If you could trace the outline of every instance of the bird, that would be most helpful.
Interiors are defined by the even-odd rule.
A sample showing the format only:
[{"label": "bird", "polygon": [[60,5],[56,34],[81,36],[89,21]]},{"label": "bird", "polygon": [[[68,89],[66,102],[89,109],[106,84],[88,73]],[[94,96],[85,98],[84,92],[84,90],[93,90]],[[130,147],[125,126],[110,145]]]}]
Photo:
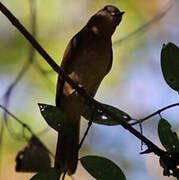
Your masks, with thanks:
[{"label": "bird", "polygon": [[[88,94],[92,97],[94,97],[98,88],[100,85],[103,79],[110,71],[112,66],[113,56],[112,46],[112,42],[111,38],[116,28],[120,23],[122,19],[124,12],[119,10],[118,8],[112,5],[107,5],[91,17],[87,23],[69,42],[65,50],[62,61],[61,67],[75,83],[84,88]],[[68,136],[62,132],[58,132],[58,136],[55,159],[55,167],[62,170],[70,175],[74,174],[76,170],[78,162],[78,149],[79,143],[80,123],[80,119],[87,106],[84,98],[72,87],[65,80],[61,75],[58,75],[57,85],[56,90],[56,107],[60,108],[61,111],[65,113],[66,116],[70,122],[71,131],[69,136]]]}]

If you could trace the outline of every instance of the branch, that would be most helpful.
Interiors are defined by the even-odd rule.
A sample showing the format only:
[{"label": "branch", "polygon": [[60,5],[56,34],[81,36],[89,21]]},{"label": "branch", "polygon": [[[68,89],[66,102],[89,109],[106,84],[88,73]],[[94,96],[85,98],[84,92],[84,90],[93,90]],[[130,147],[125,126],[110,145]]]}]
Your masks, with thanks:
[{"label": "branch", "polygon": [[84,141],[88,134],[89,130],[92,125],[93,121],[93,116],[92,118],[88,123],[88,127],[87,127],[83,136],[78,146],[78,151],[80,149]]},{"label": "branch", "polygon": [[39,63],[36,61],[35,60],[33,64],[32,64],[36,71],[38,71],[39,74],[40,72],[40,74],[45,80],[48,84],[49,91],[50,90],[53,92],[54,91],[53,86],[54,86],[54,82],[49,78],[49,75],[53,72],[54,74],[54,71],[52,70],[45,70],[45,69],[41,67],[40,63]]},{"label": "branch", "polygon": [[151,151],[152,152],[159,156],[162,156],[165,152],[159,148],[157,146],[144,136],[142,135],[128,123],[118,118],[118,116],[114,113],[110,111],[106,108],[101,105],[100,103],[95,100],[90,96],[88,94],[85,90],[78,85],[65,73],[63,69],[58,66],[55,62],[49,55],[34,38],[25,28],[11,12],[0,2],[0,10],[9,20],[25,37],[31,44],[40,54],[53,69],[56,72],[63,76],[63,77],[78,93],[86,99],[86,103],[89,105],[94,107],[104,112],[112,118],[120,123],[122,127],[126,129],[139,139],[145,143]]},{"label": "branch", "polygon": [[124,37],[114,42],[113,45],[118,45],[132,37],[137,34],[141,32],[146,30],[148,28],[153,24],[158,21],[166,15],[169,10],[173,7],[174,3],[171,1],[170,1],[165,5],[167,6],[158,13],[150,20],[138,28],[136,29],[135,30]]},{"label": "branch", "polygon": [[[22,67],[19,73],[14,80],[9,86],[6,91],[3,97],[4,101],[4,106],[2,105],[0,105],[0,109],[1,107],[4,111],[4,119],[6,124],[8,121],[8,119],[7,114],[11,116],[14,119],[20,124],[21,124],[23,128],[27,129],[31,134],[31,135],[35,137],[42,143],[44,147],[54,159],[54,155],[48,149],[40,140],[32,131],[30,127],[22,121],[17,118],[17,117],[7,110],[10,102],[10,97],[12,92],[18,83],[22,78],[28,70],[33,62],[34,62],[35,49],[31,46],[30,45],[29,50],[28,57],[26,61]],[[29,0],[31,16],[30,18],[30,22],[32,34],[35,37],[37,33],[36,22],[36,1],[34,0]],[[0,134],[0,142],[1,142],[3,131],[4,124],[2,124]],[[41,134],[47,130],[48,129],[46,129],[41,132],[37,134]]]},{"label": "branch", "polygon": [[[29,48],[29,52],[27,60],[22,67],[20,71],[14,80],[9,86],[6,91],[3,97],[4,102],[4,106],[7,110],[8,109],[10,102],[10,100],[11,94],[14,89],[18,83],[22,78],[28,70],[31,65],[32,64],[34,60],[35,50],[34,48],[30,46]],[[35,37],[37,32],[36,31],[36,4],[35,0],[29,0],[31,16],[30,22],[31,26],[32,35]],[[8,119],[6,114],[4,111],[4,120],[7,126],[8,120]],[[8,128],[9,130],[10,132],[10,128]]]},{"label": "branch", "polygon": [[[142,153],[149,152],[147,153],[152,152],[159,156],[161,160],[165,160],[167,156],[170,161],[172,164],[172,156],[159,148],[152,142],[131,126],[130,124],[125,121],[121,120],[115,113],[102,106],[102,105],[91,97],[90,97],[86,91],[75,83],[73,81],[64,71],[64,70],[60,68],[48,54],[40,45],[34,38],[24,27],[10,11],[0,2],[0,10],[11,22],[26,38],[31,44],[41,55],[46,61],[53,69],[56,72],[63,76],[63,77],[79,94],[85,98],[87,104],[102,111],[102,112],[106,112],[104,113],[120,123],[122,127],[126,129],[143,142],[148,146],[148,150]],[[178,170],[177,168],[172,166],[172,169],[170,168],[175,173],[172,175],[178,177]],[[167,163],[164,165],[169,166],[171,165]]]},{"label": "branch", "polygon": [[132,126],[137,124],[140,123],[141,123],[152,117],[156,115],[160,115],[160,113],[170,108],[177,106],[179,106],[179,103],[174,103],[176,104],[172,104],[160,109],[153,113],[147,116],[142,119],[141,119],[138,121],[130,124],[132,125]]},{"label": "branch", "polygon": [[20,124],[24,127],[23,128],[27,129],[31,134],[33,136],[38,139],[47,151],[53,158],[56,157],[52,154],[54,153],[51,153],[48,149],[40,140],[31,129],[29,126],[19,119],[13,114],[9,111],[2,105],[0,105],[0,108],[4,110],[2,111],[4,111],[15,120]]},{"label": "branch", "polygon": [[4,110],[4,112],[5,112],[9,115],[14,119],[25,128],[33,135],[35,136],[35,135],[29,126],[24,123],[20,120],[14,115],[9,111],[8,112],[7,108],[2,105],[0,105],[0,108]]},{"label": "branch", "polygon": [[[34,56],[35,52],[34,48],[30,47],[29,50],[29,54],[27,60],[27,61],[24,65],[19,73],[15,79],[10,85],[9,87],[5,93],[5,99],[9,100],[9,97],[12,91],[27,71],[29,68],[29,67],[33,61],[34,60]],[[32,34],[35,38],[37,32],[36,31],[36,8],[34,0],[29,0],[30,4],[31,14],[31,28]]]}]

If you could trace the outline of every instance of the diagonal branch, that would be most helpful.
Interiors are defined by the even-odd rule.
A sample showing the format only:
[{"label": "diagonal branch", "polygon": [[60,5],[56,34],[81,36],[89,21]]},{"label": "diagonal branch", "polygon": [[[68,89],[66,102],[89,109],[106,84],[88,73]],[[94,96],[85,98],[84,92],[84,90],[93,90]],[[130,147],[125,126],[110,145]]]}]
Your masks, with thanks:
[{"label": "diagonal branch", "polygon": [[117,115],[101,105],[100,103],[95,100],[90,96],[88,94],[85,90],[78,85],[65,73],[63,69],[58,66],[55,62],[49,55],[34,38],[25,28],[11,12],[0,2],[0,10],[9,20],[25,37],[31,44],[41,55],[46,61],[53,69],[56,72],[63,76],[64,79],[81,95],[86,99],[86,103],[104,112],[115,120],[119,122],[123,128],[127,129],[130,132],[135,136],[146,144],[151,151],[152,152],[159,156],[162,156],[165,152],[158,147],[148,139],[135,129],[128,123],[120,119],[119,119]]}]

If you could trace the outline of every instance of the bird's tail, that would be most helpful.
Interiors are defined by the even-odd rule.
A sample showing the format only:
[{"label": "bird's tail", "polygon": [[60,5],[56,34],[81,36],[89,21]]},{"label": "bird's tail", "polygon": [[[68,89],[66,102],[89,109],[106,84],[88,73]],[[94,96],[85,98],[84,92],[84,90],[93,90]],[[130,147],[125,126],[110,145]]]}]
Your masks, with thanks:
[{"label": "bird's tail", "polygon": [[73,120],[72,131],[68,136],[66,135],[64,135],[59,132],[58,135],[58,139],[56,151],[55,160],[55,167],[56,167],[63,170],[68,172],[69,175],[71,175],[75,173],[77,167],[78,159],[78,150],[79,140],[80,122],[80,116],[79,119],[74,121]]}]

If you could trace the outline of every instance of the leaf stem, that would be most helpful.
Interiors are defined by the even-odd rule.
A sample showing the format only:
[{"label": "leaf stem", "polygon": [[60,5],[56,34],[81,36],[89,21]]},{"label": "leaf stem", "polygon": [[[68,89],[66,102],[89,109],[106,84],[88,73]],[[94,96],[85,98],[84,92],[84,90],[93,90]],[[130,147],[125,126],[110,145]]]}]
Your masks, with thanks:
[{"label": "leaf stem", "polygon": [[137,122],[131,123],[132,126],[143,122],[156,115],[160,115],[161,113],[162,112],[170,108],[177,106],[179,106],[179,103],[174,103],[176,104],[172,104],[162,108],[151,114],[147,116],[142,119],[138,120]]}]

